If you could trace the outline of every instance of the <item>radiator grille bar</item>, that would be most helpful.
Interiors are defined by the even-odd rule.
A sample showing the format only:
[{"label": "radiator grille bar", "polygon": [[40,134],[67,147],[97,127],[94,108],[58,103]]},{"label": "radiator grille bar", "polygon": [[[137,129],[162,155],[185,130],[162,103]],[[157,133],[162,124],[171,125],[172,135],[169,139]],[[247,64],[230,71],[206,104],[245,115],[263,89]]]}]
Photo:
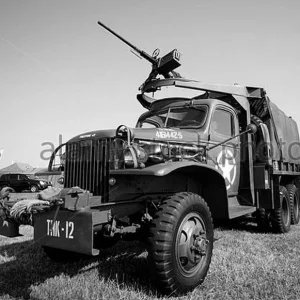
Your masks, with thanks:
[{"label": "radiator grille bar", "polygon": [[65,187],[71,187],[78,186],[81,188],[89,191],[95,195],[101,195],[104,203],[108,201],[108,195],[109,157],[109,139],[102,139],[100,140],[85,140],[67,144],[66,147],[65,180]]}]

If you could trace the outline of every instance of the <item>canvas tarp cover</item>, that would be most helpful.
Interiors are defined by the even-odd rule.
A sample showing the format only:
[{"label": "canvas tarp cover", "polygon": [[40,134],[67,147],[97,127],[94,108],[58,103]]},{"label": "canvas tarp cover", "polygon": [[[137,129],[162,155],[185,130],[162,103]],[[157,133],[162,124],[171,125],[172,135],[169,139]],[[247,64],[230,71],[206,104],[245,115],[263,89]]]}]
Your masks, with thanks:
[{"label": "canvas tarp cover", "polygon": [[[269,106],[274,122],[270,118],[266,123],[269,129],[272,147],[272,155],[274,160],[280,160],[281,154],[279,148],[281,148],[282,154],[282,161],[292,163],[300,164],[300,145],[298,128],[297,124],[291,117],[287,117],[275,104],[270,101]],[[277,137],[275,136],[277,131]]]}]

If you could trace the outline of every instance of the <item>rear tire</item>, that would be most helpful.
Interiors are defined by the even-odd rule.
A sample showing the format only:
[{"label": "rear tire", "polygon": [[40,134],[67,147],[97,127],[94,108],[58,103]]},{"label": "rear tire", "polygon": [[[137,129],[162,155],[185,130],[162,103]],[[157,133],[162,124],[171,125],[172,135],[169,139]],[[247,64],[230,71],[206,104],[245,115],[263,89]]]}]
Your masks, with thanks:
[{"label": "rear tire", "polygon": [[213,223],[210,211],[205,201],[198,195],[191,193],[184,192],[175,194],[166,198],[155,215],[150,228],[148,243],[148,256],[150,264],[150,269],[156,283],[162,292],[167,294],[178,295],[185,293],[202,283],[208,271],[211,260],[213,245]]},{"label": "rear tire", "polygon": [[299,222],[300,217],[299,210],[299,191],[297,187],[293,184],[287,184],[286,187],[289,197],[290,202],[291,214],[291,224],[298,224]]},{"label": "rear tire", "polygon": [[290,230],[291,220],[291,210],[289,196],[287,189],[283,186],[279,186],[280,196],[280,208],[275,209],[273,210],[272,219],[272,226],[274,230],[275,233],[286,233]]}]

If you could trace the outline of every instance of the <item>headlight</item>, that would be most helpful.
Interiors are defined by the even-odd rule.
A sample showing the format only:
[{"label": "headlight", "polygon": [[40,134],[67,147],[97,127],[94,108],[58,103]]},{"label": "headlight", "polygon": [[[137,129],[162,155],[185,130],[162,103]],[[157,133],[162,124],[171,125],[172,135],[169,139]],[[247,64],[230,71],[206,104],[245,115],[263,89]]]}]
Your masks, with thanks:
[{"label": "headlight", "polygon": [[39,183],[42,185],[44,185],[47,184],[43,181],[39,181]]},{"label": "headlight", "polygon": [[138,146],[134,146],[135,151],[137,156],[137,159],[139,163],[146,163],[148,159],[148,155],[144,148],[141,148],[143,147],[136,145]]},{"label": "headlight", "polygon": [[130,168],[135,167],[137,167],[137,162],[134,151],[133,150],[131,147],[129,147],[124,150],[124,158],[125,166]]},{"label": "headlight", "polygon": [[57,179],[57,182],[62,185],[63,183],[64,185],[64,177],[61,177]]},{"label": "headlight", "polygon": [[156,143],[152,143],[150,142],[148,143],[144,143],[143,149],[145,150],[148,155],[149,160],[154,163],[160,163],[164,161],[164,153],[166,157],[166,155],[169,153],[165,153],[168,149],[160,144]]}]

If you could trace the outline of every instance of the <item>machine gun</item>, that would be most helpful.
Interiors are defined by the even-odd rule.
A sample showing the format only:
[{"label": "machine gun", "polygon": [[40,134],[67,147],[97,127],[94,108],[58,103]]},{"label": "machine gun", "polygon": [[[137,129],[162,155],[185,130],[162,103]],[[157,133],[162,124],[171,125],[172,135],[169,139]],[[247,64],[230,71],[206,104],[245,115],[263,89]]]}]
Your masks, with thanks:
[{"label": "machine gun", "polygon": [[142,57],[148,61],[152,64],[152,69],[149,75],[144,84],[148,82],[156,79],[159,74],[166,78],[181,78],[181,76],[176,72],[173,71],[182,64],[180,63],[181,55],[176,48],[170,52],[162,57],[158,57],[160,51],[157,49],[154,51],[152,56],[135,46],[104,24],[98,20],[98,24],[104,28],[122,41],[126,44]]}]

